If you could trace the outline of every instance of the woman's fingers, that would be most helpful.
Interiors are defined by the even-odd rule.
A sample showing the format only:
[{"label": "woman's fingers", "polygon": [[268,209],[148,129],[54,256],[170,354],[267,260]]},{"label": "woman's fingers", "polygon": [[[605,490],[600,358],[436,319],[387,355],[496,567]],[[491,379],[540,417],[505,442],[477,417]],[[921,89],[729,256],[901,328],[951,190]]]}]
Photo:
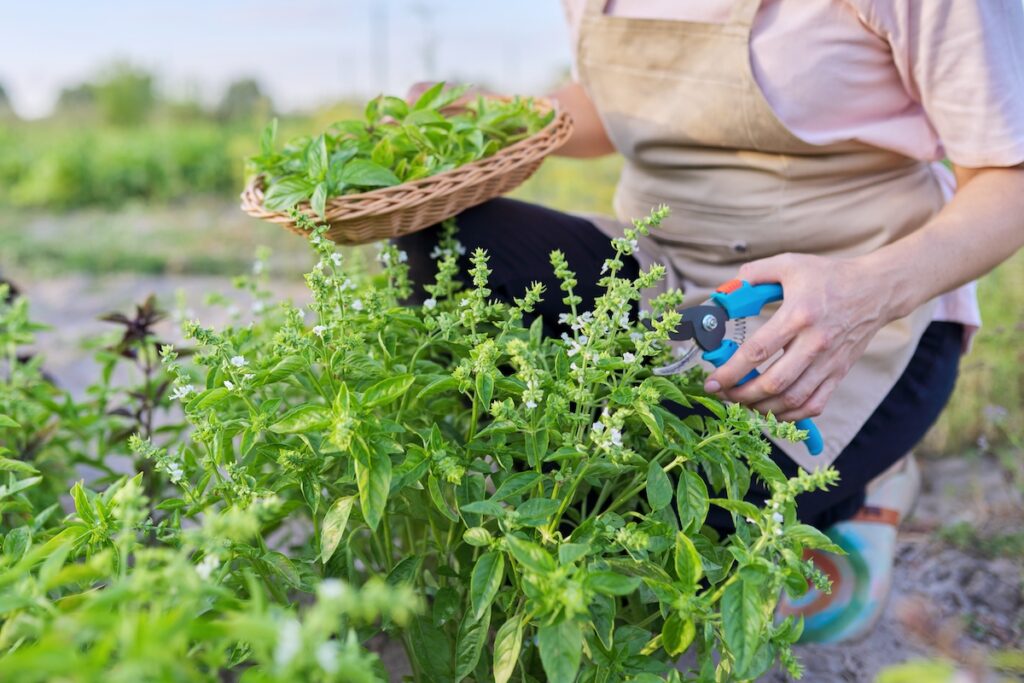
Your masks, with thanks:
[{"label": "woman's fingers", "polygon": [[841,378],[831,374],[822,382],[802,405],[795,409],[784,411],[776,414],[777,419],[792,422],[809,417],[816,417],[822,413],[830,397],[837,387]]},{"label": "woman's fingers", "polygon": [[705,382],[705,390],[710,393],[727,392],[752,371],[785,347],[793,338],[796,332],[781,310],[774,316],[749,339],[742,343],[729,361],[712,373]]},{"label": "woman's fingers", "polygon": [[792,410],[802,405],[829,373],[824,363],[818,362],[820,353],[810,334],[795,337],[781,357],[776,361],[760,376],[743,385],[724,392],[728,400],[743,403],[761,412],[770,411],[777,414],[780,410]]}]

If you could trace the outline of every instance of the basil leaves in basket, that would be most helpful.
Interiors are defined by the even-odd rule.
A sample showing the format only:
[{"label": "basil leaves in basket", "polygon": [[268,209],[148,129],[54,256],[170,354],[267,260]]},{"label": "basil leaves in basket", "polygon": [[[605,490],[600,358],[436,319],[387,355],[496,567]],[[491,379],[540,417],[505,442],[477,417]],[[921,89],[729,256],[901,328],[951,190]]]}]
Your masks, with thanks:
[{"label": "basil leaves in basket", "polygon": [[365,108],[364,119],[339,121],[317,137],[301,137],[287,142],[281,150],[274,149],[278,122],[272,121],[262,133],[259,154],[249,159],[250,173],[263,176],[265,208],[276,211],[286,211],[306,200],[322,219],[328,198],[393,186],[437,174],[486,157],[541,130],[554,116],[553,111],[542,111],[531,98],[496,99],[480,97],[464,106],[453,106],[464,93],[466,88],[445,88],[445,83],[438,83],[426,91],[411,105],[401,98],[382,95],[370,101]]}]

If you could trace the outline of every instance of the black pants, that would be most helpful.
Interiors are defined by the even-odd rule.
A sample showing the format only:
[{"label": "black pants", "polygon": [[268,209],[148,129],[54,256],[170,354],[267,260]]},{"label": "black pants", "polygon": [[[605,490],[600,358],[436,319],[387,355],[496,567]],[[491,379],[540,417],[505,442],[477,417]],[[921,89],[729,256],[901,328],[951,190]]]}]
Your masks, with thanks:
[{"label": "black pants", "polygon": [[[798,497],[798,516],[805,522],[822,529],[851,516],[863,505],[866,484],[904,455],[925,435],[950,397],[957,377],[963,326],[954,323],[934,322],[927,328],[905,372],[859,432],[833,464],[841,476],[840,482],[826,491],[809,492]],[[559,248],[578,275],[577,293],[583,300],[579,310],[589,310],[601,292],[598,282],[603,261],[615,255],[607,238],[589,220],[511,199],[496,199],[468,210],[458,217],[458,239],[467,248],[461,264],[464,273],[469,267],[468,256],[477,246],[486,249],[490,257],[493,297],[508,301],[522,294],[533,281],[543,282],[548,295],[538,309],[549,331],[556,330],[558,313],[566,312],[548,258],[551,251]],[[432,283],[437,263],[429,256],[439,235],[436,227],[399,238],[398,245],[408,253],[413,283]],[[729,513],[713,507],[708,519],[709,525],[725,531],[732,527]],[[799,467],[776,446],[772,456],[787,476],[795,475]],[[762,501],[768,491],[754,479],[748,498],[756,503]],[[640,266],[629,258],[621,276],[636,277]],[[423,298],[421,290],[413,298]]]}]

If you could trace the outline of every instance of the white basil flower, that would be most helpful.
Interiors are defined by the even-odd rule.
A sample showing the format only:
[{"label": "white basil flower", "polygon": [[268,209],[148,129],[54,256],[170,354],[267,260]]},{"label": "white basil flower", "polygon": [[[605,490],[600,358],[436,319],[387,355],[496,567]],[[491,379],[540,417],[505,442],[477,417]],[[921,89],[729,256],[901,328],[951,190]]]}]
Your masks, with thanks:
[{"label": "white basil flower", "polygon": [[177,484],[184,476],[184,471],[182,466],[179,462],[171,461],[166,464],[166,470],[173,483]]},{"label": "white basil flower", "polygon": [[772,519],[777,523],[781,524],[784,520],[784,519],[783,515],[775,511],[772,515]]},{"label": "white basil flower", "polygon": [[404,263],[408,261],[408,255],[406,251],[403,250],[398,252],[398,262],[400,263]]},{"label": "white basil flower", "polygon": [[353,300],[351,304],[351,308],[356,311],[362,311],[364,307],[361,299],[358,298]]},{"label": "white basil flower", "polygon": [[229,380],[225,380],[224,385],[229,391],[233,391],[235,389],[235,385]]},{"label": "white basil flower", "polygon": [[317,647],[315,655],[319,665],[327,674],[334,674],[338,669],[339,665],[338,661],[339,651],[339,646],[337,641],[330,640],[322,643]]},{"label": "white basil flower", "polygon": [[199,564],[195,568],[196,573],[204,580],[208,580],[214,571],[221,563],[219,558],[215,555],[211,554],[207,554]]},{"label": "white basil flower", "polygon": [[342,254],[335,252],[331,254],[331,259],[335,267],[340,267],[342,263]]},{"label": "white basil flower", "polygon": [[616,428],[612,428],[610,431],[610,438],[613,445],[621,447],[623,442],[622,434],[620,430]]},{"label": "white basil flower", "polygon": [[341,598],[344,594],[345,590],[345,586],[340,580],[329,578],[321,582],[317,589],[320,599],[333,600]]},{"label": "white basil flower", "polygon": [[312,328],[313,333],[319,337],[323,337],[326,330],[326,326],[322,325],[317,325]]},{"label": "white basil flower", "polygon": [[599,435],[603,433],[605,429],[605,425],[599,421],[595,421],[592,426],[592,430]]},{"label": "white basil flower", "polygon": [[274,660],[276,665],[282,668],[288,665],[300,651],[302,642],[301,633],[301,624],[294,618],[289,618],[281,623],[278,634],[277,643],[274,654]]},{"label": "white basil flower", "polygon": [[171,400],[180,400],[185,398],[195,392],[195,387],[191,384],[186,384],[175,388],[170,397]]},{"label": "white basil flower", "polygon": [[528,409],[526,410],[531,410],[537,407],[538,404],[535,401],[531,400],[527,400],[524,405]]},{"label": "white basil flower", "polygon": [[630,352],[625,352],[622,357],[623,361],[628,364],[632,364],[636,360],[636,356]]},{"label": "white basil flower", "polygon": [[427,298],[423,303],[423,307],[428,310],[432,310],[436,307],[437,303],[436,299],[432,298]]},{"label": "white basil flower", "polygon": [[230,359],[230,363],[235,367],[243,367],[247,365],[247,361],[244,357],[240,355],[236,355]]}]

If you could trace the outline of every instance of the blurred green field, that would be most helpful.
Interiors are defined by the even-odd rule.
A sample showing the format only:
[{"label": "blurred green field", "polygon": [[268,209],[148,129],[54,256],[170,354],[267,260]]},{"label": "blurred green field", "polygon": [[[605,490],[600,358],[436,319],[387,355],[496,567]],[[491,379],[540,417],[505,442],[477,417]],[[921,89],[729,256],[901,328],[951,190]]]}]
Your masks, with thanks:
[{"label": "blurred green field", "polygon": [[[0,129],[0,271],[27,280],[71,273],[102,275],[121,272],[231,275],[247,271],[257,245],[272,247],[271,271],[280,277],[297,277],[310,263],[303,241],[276,227],[247,217],[237,209],[237,194],[243,181],[244,158],[256,149],[259,124],[223,124],[207,121],[178,124],[166,121],[143,127],[95,126],[81,131],[60,122],[9,125]],[[959,387],[949,408],[924,447],[932,452],[962,452],[983,437],[998,444],[1005,429],[1024,434],[1022,350],[1024,311],[1024,256],[1018,255],[981,282],[982,306],[986,324],[963,363]],[[512,196],[570,211],[609,213],[620,160],[612,157],[594,161],[551,159]],[[340,105],[308,117],[284,119],[281,136],[321,129],[335,119],[353,114],[352,106]]]}]

